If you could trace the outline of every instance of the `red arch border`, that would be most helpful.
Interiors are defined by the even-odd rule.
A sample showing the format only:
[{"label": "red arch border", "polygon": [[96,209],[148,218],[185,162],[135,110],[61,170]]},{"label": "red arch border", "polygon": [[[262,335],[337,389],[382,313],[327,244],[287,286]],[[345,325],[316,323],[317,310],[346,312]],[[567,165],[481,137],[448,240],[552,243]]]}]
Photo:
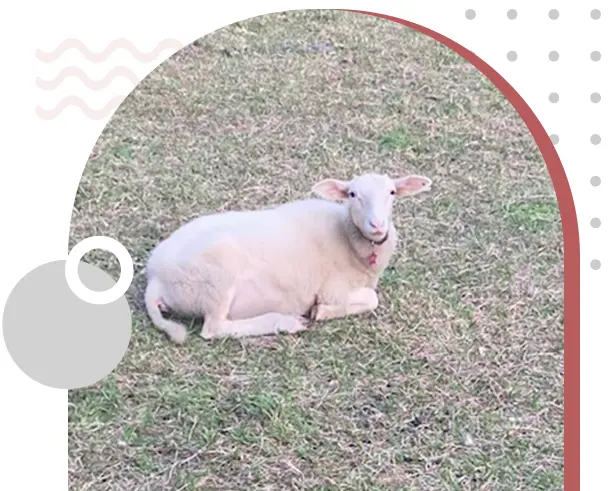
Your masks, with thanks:
[{"label": "red arch border", "polygon": [[370,15],[398,23],[414,29],[432,38],[448,47],[463,57],[481,72],[500,90],[514,107],[529,129],[537,144],[548,168],[556,194],[561,216],[564,245],[564,431],[564,486],[565,491],[580,491],[580,246],[576,211],[569,183],[560,159],[549,136],[540,122],[527,103],[507,81],[489,65],[471,51],[445,36],[423,26],[392,16],[367,11],[349,10],[348,11]]}]

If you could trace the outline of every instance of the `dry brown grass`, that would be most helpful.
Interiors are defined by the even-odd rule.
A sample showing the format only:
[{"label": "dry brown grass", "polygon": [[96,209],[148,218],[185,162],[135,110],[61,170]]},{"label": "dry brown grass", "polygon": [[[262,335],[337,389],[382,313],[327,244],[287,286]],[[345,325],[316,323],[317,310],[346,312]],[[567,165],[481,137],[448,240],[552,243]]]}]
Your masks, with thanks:
[{"label": "dry brown grass", "polygon": [[[124,103],[100,137],[84,173],[75,204],[71,242],[96,234],[115,236],[129,249],[138,270],[129,297],[134,313],[133,337],[127,356],[113,374],[93,388],[70,392],[69,433],[70,486],[72,490],[390,490],[556,490],[563,487],[563,407],[562,240],[558,208],[547,170],[529,132],[509,103],[479,72],[448,49],[405,27],[355,13],[308,11],[265,16],[225,28],[182,50],[144,80]],[[205,211],[259,207],[305,196],[315,180],[326,177],[346,177],[371,169],[399,175],[414,172],[427,175],[435,181],[433,193],[398,204],[396,225],[408,239],[382,280],[382,303],[376,314],[325,323],[299,337],[209,343],[193,336],[185,347],[174,347],[152,328],[140,305],[143,267],[150,249],[179,225]],[[116,275],[117,263],[103,254],[90,254],[87,260]]]}]

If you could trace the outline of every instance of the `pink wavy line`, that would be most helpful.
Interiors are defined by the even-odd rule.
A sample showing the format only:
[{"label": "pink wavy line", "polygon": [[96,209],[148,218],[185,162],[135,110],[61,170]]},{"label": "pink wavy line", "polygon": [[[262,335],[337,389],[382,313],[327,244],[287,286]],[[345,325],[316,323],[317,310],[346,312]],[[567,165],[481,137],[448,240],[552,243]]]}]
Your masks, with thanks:
[{"label": "pink wavy line", "polygon": [[76,96],[67,96],[58,103],[54,108],[46,109],[36,106],[36,112],[37,116],[45,120],[50,120],[55,118],[61,114],[66,108],[73,105],[80,108],[88,118],[98,120],[106,117],[112,113],[121,103],[125,98],[125,96],[116,96],[105,106],[97,110],[91,108],[80,98]]},{"label": "pink wavy line", "polygon": [[37,86],[43,90],[50,91],[55,89],[64,81],[70,77],[75,77],[81,80],[87,88],[94,90],[100,90],[108,86],[115,78],[122,77],[126,78],[135,85],[140,81],[134,72],[127,67],[123,66],[119,66],[114,68],[100,80],[92,80],[81,68],[74,66],[63,68],[55,79],[45,80],[39,77],[36,80]]},{"label": "pink wavy line", "polygon": [[154,49],[147,53],[138,50],[132,42],[123,38],[116,39],[110,42],[105,49],[100,52],[93,52],[81,41],[74,38],[63,40],[58,47],[52,52],[45,52],[39,49],[36,50],[36,57],[41,61],[48,63],[54,62],[66,51],[70,49],[75,49],[81,52],[89,62],[101,62],[106,60],[115,50],[122,49],[128,50],[134,58],[141,62],[150,62],[157,58],[161,52],[167,49],[171,49],[177,51],[184,46],[177,40],[168,38],[160,41]]}]

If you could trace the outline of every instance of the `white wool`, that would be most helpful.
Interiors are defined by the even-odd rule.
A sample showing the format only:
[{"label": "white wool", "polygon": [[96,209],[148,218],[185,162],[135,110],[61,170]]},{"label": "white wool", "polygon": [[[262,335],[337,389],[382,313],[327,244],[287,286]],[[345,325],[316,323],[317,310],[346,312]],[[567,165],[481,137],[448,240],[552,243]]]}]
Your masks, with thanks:
[{"label": "white wool", "polygon": [[[337,182],[345,199],[348,187],[360,190],[362,198],[357,198],[358,206],[319,199],[300,200],[264,210],[231,212],[201,216],[181,227],[152,251],[147,267],[148,281],[146,304],[152,322],[179,344],[186,339],[185,326],[163,318],[160,310],[169,310],[186,315],[205,317],[202,335],[206,337],[259,335],[282,331],[296,332],[306,328],[302,317],[315,305],[343,307],[344,312],[335,316],[373,309],[377,304],[371,293],[377,286],[380,275],[387,266],[398,241],[397,232],[391,220],[392,202],[383,212],[384,200],[398,184],[386,176],[364,175],[350,182],[332,181],[330,194],[316,188],[318,192],[333,199]],[[386,222],[382,235],[389,235],[382,245],[373,245],[369,234],[375,231],[362,225],[372,215],[378,223]],[[366,303],[367,307],[358,309],[348,308],[349,300]],[[430,180],[416,177],[424,188],[430,188]],[[373,253],[376,260],[369,261]]]}]

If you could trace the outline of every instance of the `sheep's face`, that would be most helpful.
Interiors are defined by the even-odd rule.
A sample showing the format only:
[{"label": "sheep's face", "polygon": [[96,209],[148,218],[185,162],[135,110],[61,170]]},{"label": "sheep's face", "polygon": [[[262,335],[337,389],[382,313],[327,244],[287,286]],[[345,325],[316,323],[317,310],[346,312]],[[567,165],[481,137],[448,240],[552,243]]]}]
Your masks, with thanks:
[{"label": "sheep's face", "polygon": [[366,174],[349,181],[343,181],[328,179],[317,184],[313,189],[316,194],[326,199],[347,201],[352,219],[354,223],[364,236],[370,240],[379,241],[385,237],[391,225],[393,204],[395,197],[407,195],[411,196],[430,189],[431,180],[421,176],[411,176],[395,179],[390,178],[386,175],[372,174]]}]

